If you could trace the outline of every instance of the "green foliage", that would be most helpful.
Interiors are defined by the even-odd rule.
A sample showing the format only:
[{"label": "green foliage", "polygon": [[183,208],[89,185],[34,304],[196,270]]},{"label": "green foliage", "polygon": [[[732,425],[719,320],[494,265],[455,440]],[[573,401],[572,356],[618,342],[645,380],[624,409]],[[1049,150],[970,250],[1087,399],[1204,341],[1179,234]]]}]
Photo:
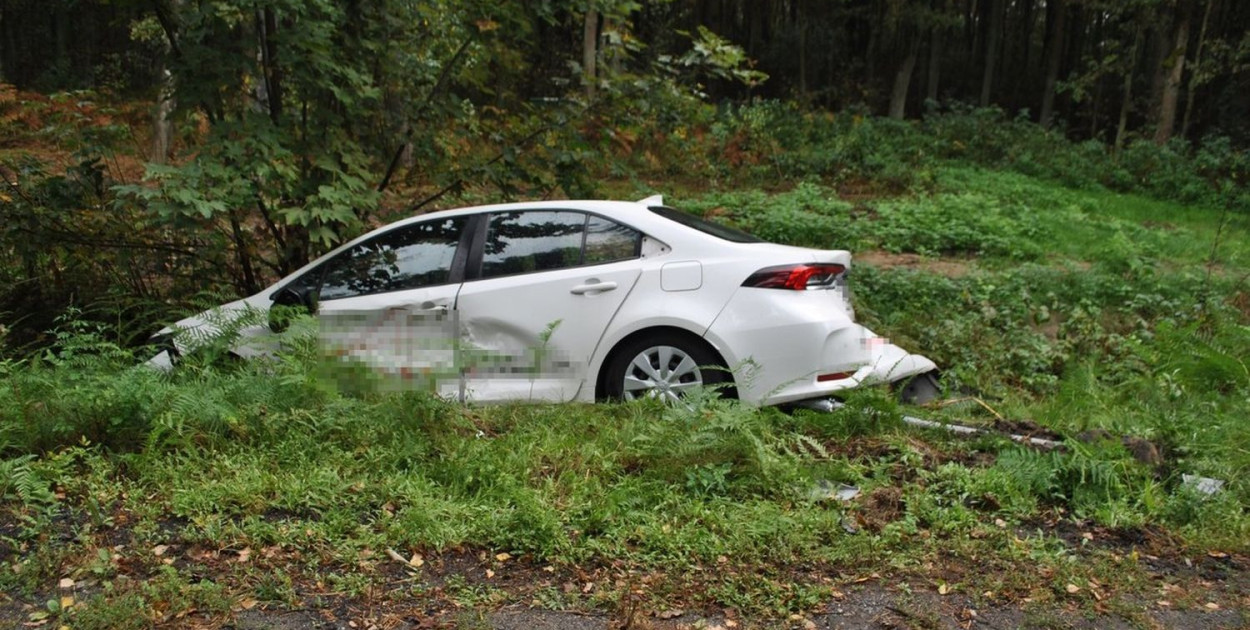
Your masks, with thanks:
[{"label": "green foliage", "polygon": [[[866,112],[852,109],[834,114],[804,110],[795,104],[767,101],[719,110],[710,121],[707,114],[688,116],[688,125],[695,129],[707,126],[707,133],[699,133],[708,154],[686,163],[724,179],[734,171],[748,174],[761,183],[784,179],[794,181],[816,178],[854,189],[866,187],[894,191],[931,189],[935,179],[935,168],[944,164],[969,164],[1012,171],[1082,189],[1106,188],[1164,199],[1217,206],[1226,204],[1247,212],[1244,188],[1250,157],[1222,137],[1209,137],[1193,147],[1180,140],[1161,146],[1142,138],[1130,142],[1118,156],[1099,141],[1071,142],[1060,133],[1043,129],[1024,116],[1009,118],[1002,110],[953,106],[947,111],[931,111],[919,124],[872,117]],[[675,144],[686,153],[699,151],[688,146],[687,131]]]},{"label": "green foliage", "polygon": [[887,119],[874,118],[860,110],[851,110],[837,114],[803,111],[795,105],[767,101],[730,110],[713,124],[711,137],[719,142],[711,148],[727,166],[748,166],[747,172],[761,179],[782,177],[786,179],[823,178],[838,182],[859,183],[866,182],[891,190],[899,190],[926,184],[927,172],[920,138],[912,125]]},{"label": "green foliage", "polygon": [[[706,491],[715,486],[725,487],[724,480],[750,481],[742,489],[760,491],[789,485],[784,474],[796,452],[793,448],[803,449],[810,445],[807,441],[793,441],[791,436],[779,435],[774,431],[770,417],[731,400],[723,400],[711,395],[695,398],[688,407],[675,407],[666,411],[664,420],[654,424],[635,440],[643,462],[647,462],[663,478],[679,481],[684,478],[693,487]],[[688,472],[693,465],[695,469],[693,480]]]},{"label": "green foliage", "polygon": [[964,193],[926,199],[888,201],[875,206],[878,216],[871,229],[874,239],[888,250],[913,252],[928,255],[978,255],[1001,256],[1018,259],[1036,259],[1044,253],[1038,244],[1046,230],[1040,218],[1026,205],[1009,206],[992,197]]},{"label": "green foliage", "polygon": [[42,479],[31,469],[31,463],[34,459],[34,454],[28,454],[11,459],[0,460],[0,502],[15,501],[23,505],[52,504],[55,500],[46,479]]},{"label": "green foliage", "polygon": [[834,190],[812,183],[802,182],[789,192],[771,196],[759,191],[728,192],[705,195],[681,204],[683,208],[704,216],[727,220],[765,240],[821,248],[852,248],[858,241],[858,224],[853,220],[852,205],[838,198]]},{"label": "green foliage", "polygon": [[[750,567],[829,562],[850,571],[910,571],[953,552],[1011,566],[1023,561],[1074,571],[1063,542],[998,536],[997,520],[1024,524],[1062,512],[1109,527],[1159,527],[1200,549],[1244,546],[1248,525],[1244,408],[1250,389],[1245,285],[1244,154],[1218,138],[1196,147],[1130,142],[1118,156],[993,110],[953,109],[911,123],[876,119],[859,110],[826,114],[775,101],[715,107],[700,102],[694,64],[645,73],[643,49],[622,43],[620,68],[607,67],[593,99],[518,106],[521,88],[506,80],[482,107],[494,64],[522,76],[526,61],[506,52],[526,40],[524,9],[477,7],[459,17],[434,8],[408,33],[397,4],[352,8],[295,0],[270,4],[296,21],[280,27],[278,59],[287,85],[282,116],[255,107],[264,61],[219,43],[257,37],[254,14],[226,1],[186,7],[179,21],[187,51],[179,124],[185,154],[172,166],[149,166],[144,184],[123,184],[95,154],[109,139],[98,140],[64,173],[24,159],[0,226],[0,277],[9,282],[0,310],[29,318],[78,286],[108,284],[120,268],[130,285],[63,317],[24,325],[45,333],[39,347],[0,361],[0,521],[0,548],[24,569],[0,575],[5,592],[35,593],[70,566],[105,581],[129,569],[116,556],[45,534],[69,522],[75,542],[110,536],[130,522],[137,548],[173,527],[187,546],[298,549],[316,570],[332,565],[344,590],[359,591],[369,580],[357,567],[366,549],[504,549],[544,563],[596,563],[679,571],[729,563]],[[141,368],[128,342],[204,285],[246,287],[245,258],[255,284],[370,224],[388,200],[374,186],[402,125],[409,124],[420,184],[445,187],[462,202],[555,192],[593,197],[603,180],[699,181],[699,192],[675,204],[782,243],[863,253],[850,275],[858,316],[868,327],[941,364],[947,384],[974,388],[994,409],[1072,438],[1092,429],[1139,437],[1157,447],[1163,464],[1142,464],[1117,440],[1074,442],[1070,452],[1041,453],[987,437],[970,443],[905,430],[900,406],[885,388],[852,391],[836,413],[762,411],[707,396],[675,409],[653,405],[460,407],[423,392],[384,391],[328,377],[309,318],[293,319],[274,360],[239,362],[230,351],[244,325],[260,323],[255,312],[217,316],[212,338],[184,332],[194,348],[169,375]],[[183,582],[186,573],[159,567],[143,588],[119,580],[57,618],[84,627],[120,627],[134,611],[229,610],[225,585]],[[775,578],[747,583],[728,572],[703,595],[712,603],[781,614],[808,609],[825,591]],[[707,33],[697,36],[699,73],[726,79],[749,67],[729,43]],[[293,574],[241,569],[238,584],[265,601],[291,603],[298,595]],[[500,593],[465,582],[446,591],[468,606],[495,603]],[[1180,481],[1185,473],[1225,479],[1226,490],[1209,498]],[[94,230],[120,245],[108,255],[70,242]],[[923,414],[966,422],[989,421],[967,405]],[[844,503],[821,498],[837,482],[861,487],[861,498]],[[376,74],[369,55],[384,57],[405,72]],[[74,121],[58,119],[49,134],[69,139]],[[393,49],[372,35],[401,32]]]},{"label": "green foliage", "polygon": [[700,24],[696,33],[692,38],[692,48],[675,60],[664,57],[660,58],[660,63],[671,63],[683,70],[682,74],[697,81],[705,75],[713,78],[730,81],[749,86],[757,85],[767,79],[767,74],[749,67],[749,59],[741,47],[737,46]]},{"label": "green foliage", "polygon": [[950,112],[929,114],[924,120],[924,139],[933,155],[992,168],[1008,168],[1024,174],[1056,181],[1066,186],[1081,188],[1106,187],[1125,192],[1133,192],[1176,201],[1214,205],[1230,204],[1244,211],[1248,208],[1238,189],[1245,185],[1248,158],[1246,151],[1234,149],[1227,138],[1218,137],[1206,138],[1195,147],[1178,139],[1162,146],[1143,138],[1133,139],[1117,156],[1102,142],[1091,140],[1079,143],[1070,142],[1060,133],[1046,130],[1022,116],[1010,121],[1001,109],[968,109],[955,107]]}]

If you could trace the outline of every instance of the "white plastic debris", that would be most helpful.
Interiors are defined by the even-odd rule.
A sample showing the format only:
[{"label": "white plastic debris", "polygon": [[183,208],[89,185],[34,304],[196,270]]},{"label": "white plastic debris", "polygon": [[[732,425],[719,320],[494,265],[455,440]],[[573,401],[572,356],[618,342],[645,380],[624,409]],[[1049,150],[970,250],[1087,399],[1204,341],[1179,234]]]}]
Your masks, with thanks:
[{"label": "white plastic debris", "polygon": [[1210,496],[1214,495],[1221,491],[1225,483],[1223,480],[1216,479],[1187,474],[1182,474],[1182,483],[1183,486],[1192,488],[1203,494]]},{"label": "white plastic debris", "polygon": [[860,489],[856,486],[841,484],[835,494],[835,498],[841,501],[849,501],[860,495]]},{"label": "white plastic debris", "polygon": [[844,484],[839,484],[835,487],[833,483],[827,480],[821,479],[816,482],[808,491],[808,499],[814,501],[821,501],[835,499],[842,501],[849,501],[854,499],[861,493],[860,489],[856,486]]}]

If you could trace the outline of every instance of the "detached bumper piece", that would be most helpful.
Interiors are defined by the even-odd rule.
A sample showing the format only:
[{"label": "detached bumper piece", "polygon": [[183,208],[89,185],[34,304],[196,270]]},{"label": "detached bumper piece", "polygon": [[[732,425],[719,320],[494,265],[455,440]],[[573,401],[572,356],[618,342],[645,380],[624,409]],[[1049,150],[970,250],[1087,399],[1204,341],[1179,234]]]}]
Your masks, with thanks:
[{"label": "detached bumper piece", "polygon": [[853,377],[861,384],[866,385],[881,383],[895,383],[914,376],[934,371],[938,368],[933,361],[921,355],[910,353],[896,345],[889,343],[887,339],[878,336],[866,330],[871,336],[864,340],[870,351],[870,363],[856,371]]}]

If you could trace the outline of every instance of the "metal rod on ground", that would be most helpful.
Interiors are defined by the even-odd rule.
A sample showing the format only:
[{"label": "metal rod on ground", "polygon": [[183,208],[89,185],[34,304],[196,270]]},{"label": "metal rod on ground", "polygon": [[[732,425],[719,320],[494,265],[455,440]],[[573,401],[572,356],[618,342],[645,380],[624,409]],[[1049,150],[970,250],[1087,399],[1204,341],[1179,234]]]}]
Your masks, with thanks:
[{"label": "metal rod on ground", "polygon": [[[903,422],[909,425],[923,428],[944,430],[965,435],[975,435],[996,433],[985,429],[961,425],[938,422],[904,415],[902,418]],[[1010,439],[1017,442],[1047,449],[1064,448],[1063,442],[1017,434],[1005,434]],[[830,399],[806,402],[802,406],[819,411],[831,412],[844,406],[841,402]]]},{"label": "metal rod on ground", "polygon": [[[1016,442],[1050,450],[1065,448],[1064,444],[1060,441],[1046,439],[1017,434],[1007,434],[980,428],[932,421],[904,415],[902,419],[905,424],[922,428],[944,430],[963,435],[974,435],[998,433],[1005,436]],[[1226,482],[1222,480],[1184,473],[1181,484],[1203,495],[1212,496],[1221,492]],[[844,403],[831,399],[801,402],[798,406],[821,412],[831,412],[844,407]]]}]

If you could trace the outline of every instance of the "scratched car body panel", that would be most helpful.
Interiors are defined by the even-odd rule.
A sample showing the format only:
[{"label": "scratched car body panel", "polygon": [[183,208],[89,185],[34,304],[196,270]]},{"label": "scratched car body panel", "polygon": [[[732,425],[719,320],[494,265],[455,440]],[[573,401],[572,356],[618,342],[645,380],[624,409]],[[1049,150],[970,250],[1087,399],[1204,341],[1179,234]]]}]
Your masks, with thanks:
[{"label": "scratched car body panel", "polygon": [[772,244],[664,206],[659,196],[639,201],[554,201],[486,206],[431,213],[384,226],[339,247],[258,294],[187,319],[161,333],[197,329],[198,335],[174,334],[172,347],[149,362],[165,369],[214,329],[222,314],[247,310],[269,313],[271,322],[242,329],[235,354],[252,357],[273,352],[276,304],[317,313],[321,340],[328,355],[393,378],[389,382],[427,388],[443,395],[481,402],[512,400],[572,401],[653,396],[676,398],[693,387],[723,384],[748,403],[768,405],[822,398],[851,387],[904,379],[936,369],[931,361],[894,345],[855,323],[846,285],[852,256],[842,249],[819,250]]}]

